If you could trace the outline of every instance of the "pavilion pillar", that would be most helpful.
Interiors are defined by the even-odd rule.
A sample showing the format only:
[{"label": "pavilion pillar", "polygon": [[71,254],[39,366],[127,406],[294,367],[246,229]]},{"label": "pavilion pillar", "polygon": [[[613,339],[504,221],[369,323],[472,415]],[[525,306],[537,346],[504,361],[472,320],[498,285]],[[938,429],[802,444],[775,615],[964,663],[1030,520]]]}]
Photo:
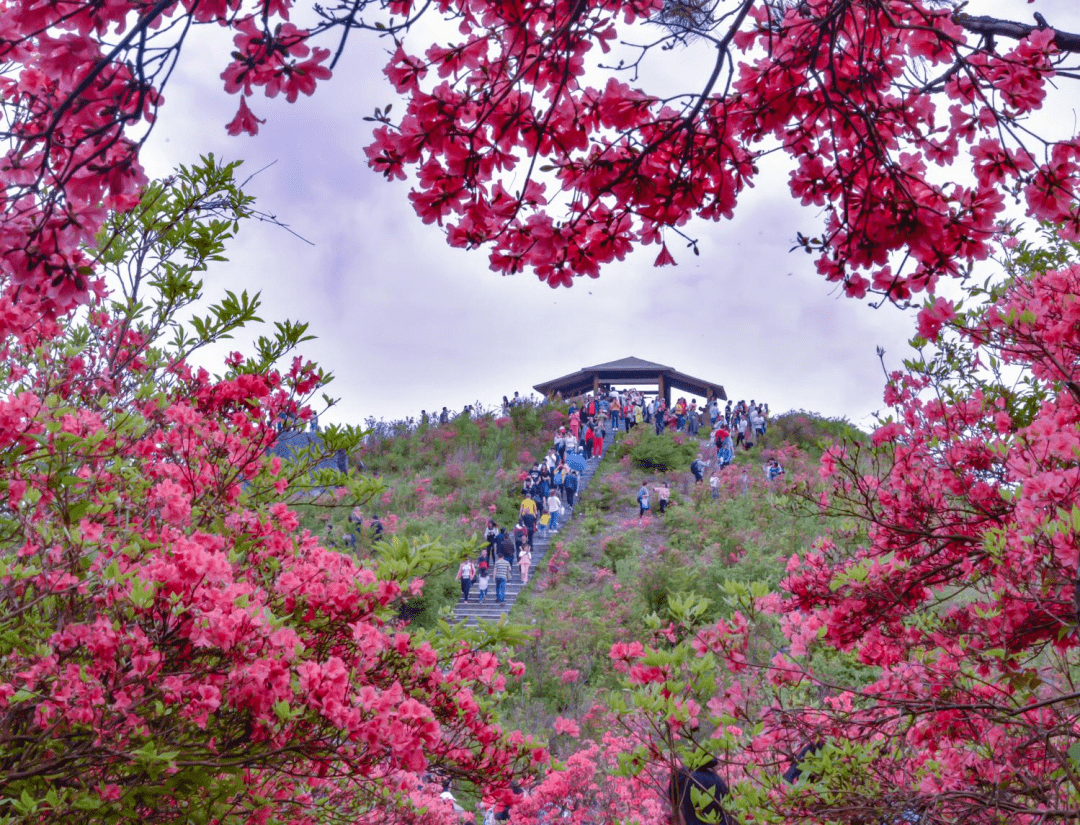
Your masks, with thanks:
[{"label": "pavilion pillar", "polygon": [[599,390],[599,378],[598,374],[594,374],[593,376],[592,391],[593,395],[597,397]]},{"label": "pavilion pillar", "polygon": [[658,397],[664,398],[667,403],[667,406],[670,407],[669,389],[666,384],[663,374],[659,374],[657,378],[658,388]]}]

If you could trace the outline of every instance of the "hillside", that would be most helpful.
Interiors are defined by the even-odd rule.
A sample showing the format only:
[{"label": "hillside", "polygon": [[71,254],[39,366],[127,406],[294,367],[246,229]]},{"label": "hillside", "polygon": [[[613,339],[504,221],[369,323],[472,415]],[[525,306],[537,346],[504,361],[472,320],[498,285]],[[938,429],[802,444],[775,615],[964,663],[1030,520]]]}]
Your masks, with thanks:
[{"label": "hillside", "polygon": [[[696,628],[732,620],[737,611],[755,618],[755,648],[747,654],[766,663],[781,647],[778,619],[760,615],[755,603],[777,591],[792,554],[803,552],[823,535],[841,543],[857,537],[852,525],[825,523],[812,504],[818,492],[817,464],[824,448],[840,437],[865,438],[848,424],[794,411],[771,420],[767,443],[736,455],[734,463],[720,471],[717,498],[707,484],[695,484],[688,466],[698,452],[711,461],[715,453],[704,432],[701,439],[668,432],[656,437],[646,426],[618,436],[565,527],[551,539],[551,549],[509,614],[510,623],[524,634],[502,654],[524,664],[524,677],[509,684],[502,706],[504,724],[547,740],[554,756],[574,761],[604,745],[632,712],[619,704],[626,689],[625,674],[610,654],[613,645],[675,646]],[[460,418],[443,427],[426,426],[368,443],[354,460],[384,485],[384,492],[364,509],[370,515],[379,514],[389,535],[453,547],[459,558],[477,552],[488,517],[509,527],[517,520],[521,478],[527,466],[547,453],[553,432],[567,420],[564,407],[517,408],[509,418]],[[439,633],[460,595],[452,565],[446,565],[401,612],[404,619]],[[314,529],[328,530],[342,544],[349,527],[342,509],[309,508],[304,517]],[[636,496],[643,481],[654,487],[665,480],[672,495],[665,514],[655,509],[640,519]],[[814,665],[862,678],[854,661],[815,661]],[[787,471],[782,481],[767,481],[762,463],[776,457]],[[363,533],[354,551],[364,556],[388,547]],[[612,778],[620,770],[598,758],[593,767]]]},{"label": "hillside", "polygon": [[414,625],[433,628],[439,617],[460,595],[455,576],[457,561],[476,550],[489,519],[511,526],[517,519],[521,469],[543,457],[551,446],[551,432],[566,421],[565,407],[547,406],[542,408],[522,406],[513,410],[508,418],[489,414],[474,418],[459,416],[448,425],[390,426],[385,431],[397,434],[370,439],[352,458],[352,470],[379,481],[382,491],[359,508],[365,522],[359,531],[348,521],[351,510],[329,497],[297,506],[303,525],[338,548],[364,556],[385,550],[386,542],[376,543],[371,524],[375,516],[382,522],[384,537],[401,539],[402,544],[434,545],[450,549],[454,560],[425,578],[423,593],[406,604],[403,615]]},{"label": "hillside", "polygon": [[[620,438],[585,496],[573,522],[556,543],[547,571],[520,604],[513,621],[529,625],[530,642],[517,651],[527,666],[528,679],[521,689],[522,701],[511,708],[513,723],[532,730],[549,730],[558,716],[582,719],[619,681],[608,653],[614,643],[646,642],[659,629],[681,624],[684,606],[697,599],[696,622],[703,625],[730,616],[734,609],[777,589],[790,556],[807,548],[830,528],[807,508],[817,480],[816,458],[847,426],[811,414],[791,413],[776,418],[766,447],[738,453],[734,463],[719,473],[719,496],[714,501],[707,483],[695,484],[688,466],[698,452],[709,458],[714,452],[706,441],[668,432],[661,436],[680,463],[671,470],[643,470],[634,456],[647,451],[654,437],[642,427]],[[663,516],[655,509],[640,519],[636,496],[643,481],[653,487],[663,480],[670,484],[671,500]],[[774,456],[786,469],[784,482],[767,482],[762,464]],[[554,750],[567,756],[577,745],[556,739]],[[606,719],[589,732],[601,737]],[[779,438],[781,433],[794,435],[796,443]]]}]

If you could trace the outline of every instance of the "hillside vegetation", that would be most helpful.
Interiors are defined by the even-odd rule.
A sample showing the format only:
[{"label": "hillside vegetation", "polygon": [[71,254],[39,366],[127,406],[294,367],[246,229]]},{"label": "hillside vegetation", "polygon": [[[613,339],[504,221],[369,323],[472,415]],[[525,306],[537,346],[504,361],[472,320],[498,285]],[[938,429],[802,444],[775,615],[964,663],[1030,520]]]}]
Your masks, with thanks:
[{"label": "hillside vegetation", "polygon": [[[705,432],[700,439],[641,426],[619,436],[542,569],[534,571],[534,582],[510,614],[511,623],[525,628],[525,642],[512,651],[513,658],[524,663],[526,677],[510,685],[503,707],[506,725],[545,736],[572,718],[581,737],[557,733],[550,741],[554,753],[567,756],[580,746],[580,737],[602,738],[611,721],[598,711],[621,682],[608,654],[614,643],[643,642],[683,624],[688,604],[697,625],[716,621],[776,590],[791,555],[805,550],[822,534],[841,542],[856,537],[850,526],[828,524],[815,512],[817,462],[825,448],[842,437],[865,438],[848,423],[794,411],[771,420],[766,446],[738,452],[734,463],[720,472],[719,497],[714,501],[707,484],[694,484],[688,465],[699,452],[709,459],[714,453]],[[457,546],[462,556],[475,551],[488,517],[509,528],[517,521],[521,472],[548,451],[552,432],[566,420],[564,407],[516,407],[510,417],[459,418],[444,427],[427,425],[368,443],[355,458],[385,489],[365,510],[380,515],[390,535]],[[429,628],[450,611],[459,594],[452,569],[426,581],[423,595],[411,602],[406,618]],[[665,479],[673,490],[667,512],[639,519],[636,494],[643,481],[651,485]],[[341,539],[349,529],[343,509],[309,507],[304,518]],[[781,642],[773,620],[761,620],[762,655],[775,653]],[[773,456],[787,469],[783,482],[767,482],[761,465]],[[370,537],[362,535],[356,553],[372,553]],[[836,662],[835,668],[858,668],[852,662]]]},{"label": "hillside vegetation", "polygon": [[[384,537],[401,539],[398,549],[403,551],[410,545],[438,544],[458,549],[457,558],[475,553],[489,518],[509,528],[516,522],[520,500],[520,472],[543,457],[552,444],[552,432],[566,421],[565,407],[550,405],[543,407],[517,406],[507,418],[488,414],[475,418],[460,416],[444,426],[426,424],[413,428],[403,426],[389,428],[396,436],[369,439],[353,459],[353,470],[376,479],[383,491],[360,508],[365,524],[359,532],[347,520],[352,508],[341,506],[331,495],[297,507],[305,527],[326,537],[331,545],[366,556],[385,548],[386,542],[375,543],[370,524],[376,515],[383,523]],[[414,625],[433,627],[442,611],[451,606],[459,596],[454,564],[425,579],[423,593],[407,603],[404,613]]]}]

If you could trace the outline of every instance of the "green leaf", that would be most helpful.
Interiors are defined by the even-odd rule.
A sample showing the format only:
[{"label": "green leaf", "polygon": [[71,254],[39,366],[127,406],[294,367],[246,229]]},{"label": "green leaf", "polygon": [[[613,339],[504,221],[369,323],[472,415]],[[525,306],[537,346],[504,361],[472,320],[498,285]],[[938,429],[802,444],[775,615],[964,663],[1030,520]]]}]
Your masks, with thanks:
[{"label": "green leaf", "polygon": [[1080,741],[1071,745],[1068,750],[1068,756],[1077,767],[1080,768]]}]

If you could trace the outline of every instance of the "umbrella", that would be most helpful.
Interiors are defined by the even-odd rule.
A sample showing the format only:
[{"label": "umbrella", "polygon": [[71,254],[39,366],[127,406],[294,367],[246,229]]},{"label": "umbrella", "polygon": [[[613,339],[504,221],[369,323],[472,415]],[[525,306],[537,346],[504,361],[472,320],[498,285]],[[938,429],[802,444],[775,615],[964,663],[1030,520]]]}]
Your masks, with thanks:
[{"label": "umbrella", "polygon": [[585,457],[580,454],[573,454],[567,456],[565,460],[567,465],[572,469],[580,473],[585,471],[587,464]]}]

